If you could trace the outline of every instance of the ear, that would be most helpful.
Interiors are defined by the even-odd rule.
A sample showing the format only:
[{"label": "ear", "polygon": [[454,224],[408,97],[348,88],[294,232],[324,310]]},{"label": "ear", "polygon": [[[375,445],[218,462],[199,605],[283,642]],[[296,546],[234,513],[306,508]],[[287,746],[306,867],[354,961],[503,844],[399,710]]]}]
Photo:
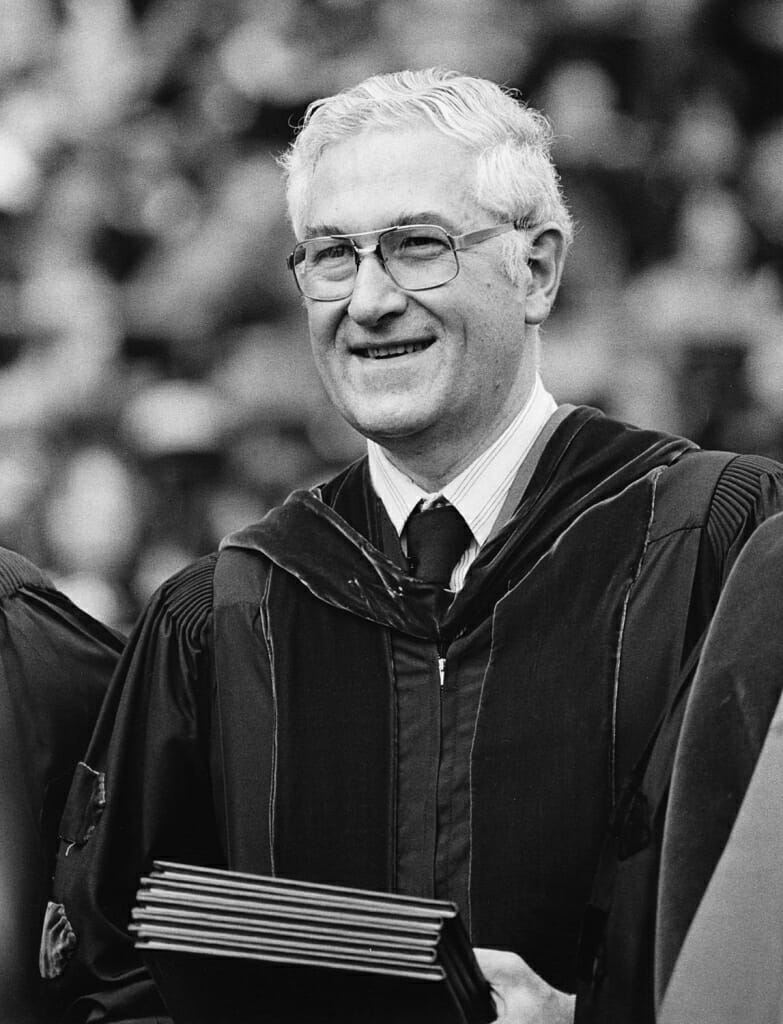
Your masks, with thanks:
[{"label": "ear", "polygon": [[548,223],[536,229],[527,263],[529,275],[525,308],[525,323],[535,326],[544,322],[552,309],[560,284],[563,269],[565,253],[565,243],[561,230],[554,224]]}]

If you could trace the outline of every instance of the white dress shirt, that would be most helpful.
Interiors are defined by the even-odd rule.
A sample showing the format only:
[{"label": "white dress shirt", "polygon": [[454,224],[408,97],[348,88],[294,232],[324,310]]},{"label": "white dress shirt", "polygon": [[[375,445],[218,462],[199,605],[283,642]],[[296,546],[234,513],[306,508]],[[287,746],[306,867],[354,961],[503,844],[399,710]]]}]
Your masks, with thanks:
[{"label": "white dress shirt", "polygon": [[371,481],[405,547],[403,532],[411,511],[422,501],[426,507],[442,496],[456,507],[471,530],[472,538],[465,552],[456,564],[451,577],[451,590],[456,591],[462,587],[465,577],[481,546],[488,538],[517,473],[540,432],[557,407],[554,399],[537,374],[534,387],[524,407],[499,437],[463,471],[436,493],[427,493],[395,466],[377,443],[368,440],[369,469]]}]

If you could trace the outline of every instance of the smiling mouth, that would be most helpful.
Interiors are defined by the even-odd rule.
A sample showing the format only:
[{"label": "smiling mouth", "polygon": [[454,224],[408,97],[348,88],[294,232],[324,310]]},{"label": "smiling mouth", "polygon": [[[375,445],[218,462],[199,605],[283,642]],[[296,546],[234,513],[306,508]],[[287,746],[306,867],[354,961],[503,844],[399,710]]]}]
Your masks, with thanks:
[{"label": "smiling mouth", "polygon": [[402,344],[371,347],[363,350],[359,353],[362,357],[372,359],[385,359],[412,354],[425,350],[433,344],[433,341],[423,341]]}]

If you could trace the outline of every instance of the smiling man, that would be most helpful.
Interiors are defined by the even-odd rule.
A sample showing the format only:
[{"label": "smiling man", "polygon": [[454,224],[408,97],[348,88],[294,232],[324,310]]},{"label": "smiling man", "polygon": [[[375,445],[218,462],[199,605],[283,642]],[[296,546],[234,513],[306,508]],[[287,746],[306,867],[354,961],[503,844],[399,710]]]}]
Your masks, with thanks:
[{"label": "smiling man", "polygon": [[[537,325],[546,317],[557,290],[569,221],[561,205],[533,230],[501,222],[479,204],[474,188],[476,154],[432,126],[423,125],[404,130],[369,129],[330,146],[318,160],[310,184],[306,208],[294,216],[306,222],[297,230],[304,237],[292,259],[297,281],[307,298],[311,336],[316,364],[333,402],[351,424],[382,447],[421,486],[431,492],[448,483],[488,448],[524,407],[533,390],[537,365]],[[503,267],[502,250],[515,230],[514,247],[528,250],[528,259],[511,278]],[[339,233],[347,236],[341,242],[321,236]],[[463,236],[459,250],[452,248],[454,235]],[[356,246],[367,251],[355,263]]]},{"label": "smiling man", "polygon": [[[653,1021],[653,952],[663,922],[655,922],[655,883],[663,808],[635,813],[619,867],[604,857],[594,908],[587,912],[607,832],[618,833],[625,782],[670,700],[687,680],[726,573],[756,523],[782,506],[783,470],[765,459],[704,453],[684,439],[622,425],[589,408],[557,405],[538,374],[539,329],[555,301],[573,228],[549,153],[551,134],[546,119],[491,82],[447,72],[425,71],[379,76],[313,105],[285,158],[289,207],[297,242],[288,262],[304,301],[315,362],[336,408],[368,439],[368,455],[326,484],[300,493],[160,588],[133,634],[66,811],[54,894],[79,941],[60,958],[56,934],[44,936],[47,963],[67,962],[58,982],[74,995],[71,1021],[155,1020],[163,1009],[125,931],[139,878],[156,857],[453,900],[458,905],[506,1024],[584,1019]],[[94,801],[95,779],[105,781],[105,806]]]}]

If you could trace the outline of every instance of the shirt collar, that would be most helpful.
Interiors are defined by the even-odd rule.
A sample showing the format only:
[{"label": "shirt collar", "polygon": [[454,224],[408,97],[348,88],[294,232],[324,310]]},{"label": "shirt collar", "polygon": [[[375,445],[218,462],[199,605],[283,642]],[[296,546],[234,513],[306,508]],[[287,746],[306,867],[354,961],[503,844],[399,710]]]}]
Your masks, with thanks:
[{"label": "shirt collar", "polygon": [[539,433],[556,408],[556,403],[537,374],[533,390],[523,408],[499,437],[465,469],[438,492],[427,493],[395,466],[377,443],[368,440],[368,454],[370,478],[377,495],[383,503],[397,532],[401,536],[410,512],[423,500],[426,504],[441,495],[455,506],[468,524],[477,543],[482,545],[488,537],[517,472]]}]

